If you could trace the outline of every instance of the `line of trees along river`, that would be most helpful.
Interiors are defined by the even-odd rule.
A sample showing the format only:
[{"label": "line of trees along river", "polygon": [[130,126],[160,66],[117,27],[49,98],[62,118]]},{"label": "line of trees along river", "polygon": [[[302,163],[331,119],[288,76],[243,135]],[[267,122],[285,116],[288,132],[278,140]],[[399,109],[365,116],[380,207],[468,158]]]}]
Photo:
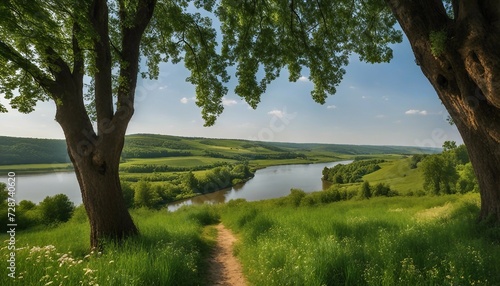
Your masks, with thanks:
[{"label": "line of trees along river", "polygon": [[[352,162],[350,161],[343,161],[339,162],[300,165],[285,165],[268,167],[263,169],[257,170],[254,178],[243,184],[219,191],[199,196],[186,200],[174,202],[169,205],[169,210],[174,210],[183,205],[189,204],[214,203],[226,202],[232,199],[238,199],[240,198],[252,201],[279,197],[288,195],[291,188],[299,188],[307,192],[317,191],[323,189],[321,177],[322,171],[324,167],[332,167],[338,164],[344,164]],[[35,203],[39,203],[47,196],[51,196],[62,193],[67,195],[75,205],[81,204],[82,200],[78,184],[74,172],[56,172],[58,173],[27,175],[19,175],[17,179],[18,188],[16,193],[17,201],[25,200],[29,200]],[[5,178],[1,178],[0,181],[4,181]]]}]

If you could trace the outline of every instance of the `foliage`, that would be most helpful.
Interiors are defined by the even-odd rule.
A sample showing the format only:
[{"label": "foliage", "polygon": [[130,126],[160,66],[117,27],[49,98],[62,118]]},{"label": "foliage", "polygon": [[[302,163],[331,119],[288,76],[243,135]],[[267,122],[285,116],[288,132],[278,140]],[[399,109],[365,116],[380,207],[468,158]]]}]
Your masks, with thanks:
[{"label": "foliage", "polygon": [[127,208],[129,208],[133,207],[134,204],[135,194],[134,188],[132,187],[130,183],[126,182],[121,182],[121,185],[123,197],[125,201]]},{"label": "foliage", "polygon": [[364,181],[361,186],[360,189],[360,197],[364,199],[369,199],[372,195],[371,187],[368,181]]},{"label": "foliage", "polygon": [[465,145],[455,146],[457,145],[452,142],[447,141],[443,146],[445,150],[442,154],[428,155],[422,162],[421,166],[424,177],[424,189],[428,192],[435,194],[446,194],[458,192],[463,193],[474,191],[478,191],[478,183],[472,168]]},{"label": "foliage", "polygon": [[42,221],[46,224],[49,224],[65,222],[69,220],[75,208],[74,205],[65,194],[59,194],[52,196],[47,196],[38,206]]},{"label": "foliage", "polygon": [[161,201],[161,198],[158,192],[158,188],[151,188],[151,184],[148,182],[142,180],[137,182],[135,186],[134,199],[134,204],[136,207],[155,208],[158,206]]},{"label": "foliage", "polygon": [[421,167],[423,171],[424,177],[424,189],[428,192],[434,194],[449,194],[455,192],[455,186],[458,176],[454,164],[443,155],[434,155],[428,157],[422,161]]},{"label": "foliage", "polygon": [[446,45],[447,36],[445,30],[442,30],[438,31],[433,31],[429,34],[429,38],[431,45],[431,51],[433,56],[438,57],[445,51]]},{"label": "foliage", "polygon": [[417,168],[417,164],[423,160],[427,155],[425,154],[416,154],[412,156],[411,157],[410,164],[410,168],[413,169]]},{"label": "foliage", "polygon": [[48,139],[18,138],[13,137],[0,136],[0,156],[0,165],[25,164],[48,163],[70,163],[66,150],[66,146],[64,140]]},{"label": "foliage", "polygon": [[346,165],[340,164],[335,166],[331,168],[325,168],[323,171],[323,175],[322,179],[328,181],[341,184],[346,183],[351,183],[360,182],[362,177],[367,174],[374,172],[380,169],[379,164],[384,162],[384,160],[364,160],[362,161],[356,161],[352,163]]}]

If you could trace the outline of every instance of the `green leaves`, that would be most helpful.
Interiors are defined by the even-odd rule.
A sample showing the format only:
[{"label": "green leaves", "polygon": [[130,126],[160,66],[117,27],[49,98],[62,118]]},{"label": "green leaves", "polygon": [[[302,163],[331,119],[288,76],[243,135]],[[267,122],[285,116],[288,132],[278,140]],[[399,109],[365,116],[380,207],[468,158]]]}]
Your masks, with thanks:
[{"label": "green leaves", "polygon": [[[334,94],[345,72],[344,68],[353,52],[358,54],[361,60],[372,63],[390,61],[393,52],[387,45],[401,41],[401,33],[393,28],[395,21],[383,0],[262,1],[220,0],[158,0],[155,5],[154,14],[141,40],[141,54],[146,61],[147,71],[140,71],[142,76],[157,80],[159,73],[159,63],[170,61],[177,63],[182,61],[191,74],[186,80],[196,86],[196,104],[201,107],[205,125],[212,125],[223,110],[222,99],[227,93],[228,69],[234,65],[237,82],[235,93],[246,100],[249,105],[256,108],[268,85],[279,76],[283,68],[289,69],[289,81],[297,81],[302,75],[302,68],[308,67],[309,77],[314,86],[310,96],[317,102],[323,104],[328,95]],[[37,101],[52,95],[51,82],[58,82],[58,73],[65,68],[80,69],[92,78],[96,73],[94,43],[97,35],[89,20],[91,14],[89,1],[65,0],[8,0],[0,6],[0,92],[13,100],[11,104],[24,112],[30,112]],[[118,76],[118,69],[132,64],[123,61],[123,48],[124,32],[133,33],[134,23],[140,20],[139,9],[146,4],[145,0],[107,1],[113,74],[113,94],[121,83],[135,80],[134,75]],[[91,110],[95,109],[92,88],[85,98]],[[219,26],[221,35],[217,35]],[[0,106],[0,111],[6,110]]]},{"label": "green leaves", "polygon": [[334,94],[345,72],[343,67],[347,65],[350,53],[357,53],[362,60],[372,63],[389,61],[392,56],[392,50],[386,45],[401,41],[401,33],[393,28],[395,21],[383,1],[256,1],[223,0],[215,13],[221,22],[221,30],[223,35],[222,54],[232,64],[236,65],[238,83],[235,92],[246,100],[251,106],[255,108],[268,84],[278,77],[281,69],[288,68],[290,74],[289,81],[296,81],[301,75],[302,66],[310,70],[310,79],[314,85],[311,95],[316,102],[324,103],[328,94]]}]

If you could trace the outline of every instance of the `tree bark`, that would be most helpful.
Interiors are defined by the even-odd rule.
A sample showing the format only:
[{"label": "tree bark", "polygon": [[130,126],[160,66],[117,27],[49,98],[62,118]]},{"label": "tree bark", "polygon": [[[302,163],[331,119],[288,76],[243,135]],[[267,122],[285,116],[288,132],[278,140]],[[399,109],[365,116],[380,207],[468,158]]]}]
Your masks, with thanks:
[{"label": "tree bark", "polygon": [[[487,0],[477,1],[453,1],[454,17],[447,16],[441,0],[424,1],[386,0],[410,42],[417,61],[425,75],[433,86],[457,127],[464,141],[479,184],[481,196],[481,210],[479,219],[497,224],[500,223],[500,54],[500,2]],[[444,41],[431,40],[431,33],[440,33]]]},{"label": "tree bark", "polygon": [[[82,97],[82,91],[77,84],[59,87],[64,94],[64,102],[57,106],[56,119],[64,131],[69,156],[73,164],[82,195],[82,199],[90,222],[90,248],[102,248],[104,240],[112,240],[118,242],[128,237],[139,233],[127,209],[122,193],[119,177],[119,166],[121,153],[124,143],[125,127],[120,127],[118,123],[126,125],[130,117],[125,117],[123,122],[114,121],[114,124],[110,123],[99,129],[103,132],[98,136],[94,133],[92,124],[86,112]],[[69,77],[66,83],[73,82]]]}]

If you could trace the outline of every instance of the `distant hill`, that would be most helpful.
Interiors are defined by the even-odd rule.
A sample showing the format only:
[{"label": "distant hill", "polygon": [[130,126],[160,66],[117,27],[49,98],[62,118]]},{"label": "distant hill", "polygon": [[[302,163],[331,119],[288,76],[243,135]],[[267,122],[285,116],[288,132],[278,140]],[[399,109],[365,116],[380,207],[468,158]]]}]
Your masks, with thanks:
[{"label": "distant hill", "polygon": [[[149,134],[135,134],[126,136],[124,149],[122,154],[123,158],[150,158],[169,157],[202,156],[242,160],[265,159],[284,159],[304,157],[314,154],[315,156],[354,155],[401,154],[439,153],[442,149],[434,148],[428,148],[397,146],[382,146],[360,145],[332,144],[298,143],[263,142],[234,139],[221,139],[186,137]],[[50,139],[23,138],[0,136],[0,165],[69,163],[70,161],[66,152],[66,144],[64,140]]]}]

